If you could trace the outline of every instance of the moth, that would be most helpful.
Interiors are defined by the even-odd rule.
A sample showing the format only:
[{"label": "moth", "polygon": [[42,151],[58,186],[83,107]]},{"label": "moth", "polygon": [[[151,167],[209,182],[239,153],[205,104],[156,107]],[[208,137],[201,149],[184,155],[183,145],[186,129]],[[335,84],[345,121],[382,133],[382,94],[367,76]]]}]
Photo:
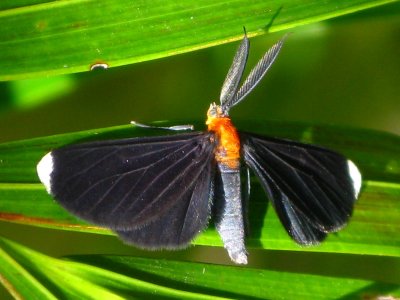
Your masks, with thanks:
[{"label": "moth", "polygon": [[255,174],[288,234],[300,245],[317,245],[331,232],[338,231],[348,222],[361,187],[361,175],[355,164],[340,154],[318,146],[237,131],[229,116],[230,109],[239,103],[255,88],[274,62],[283,45],[285,37],[272,46],[251,71],[243,84],[239,87],[249,52],[249,40],[245,35],[238,48],[221,90],[220,104],[212,103],[208,109],[206,124],[208,129],[205,133],[196,131],[160,136],[140,137],[117,140],[109,140],[70,145],[53,150],[43,157],[37,166],[37,173],[48,192],[66,209],[79,218],[113,230],[123,241],[145,249],[178,249],[188,246],[193,239],[207,227],[211,216],[232,262],[239,264],[247,264],[247,253],[245,245],[246,199],[242,199],[240,166],[245,166]]}]

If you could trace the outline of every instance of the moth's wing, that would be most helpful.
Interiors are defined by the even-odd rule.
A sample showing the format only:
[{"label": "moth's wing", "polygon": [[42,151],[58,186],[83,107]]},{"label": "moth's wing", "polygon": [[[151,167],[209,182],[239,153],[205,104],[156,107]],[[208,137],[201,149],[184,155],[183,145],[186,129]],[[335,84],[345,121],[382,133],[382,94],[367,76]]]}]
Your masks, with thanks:
[{"label": "moth's wing", "polygon": [[[50,194],[65,208],[82,219],[116,230],[128,230],[144,226],[161,217],[174,206],[187,205],[188,195],[199,189],[198,179],[209,176],[206,166],[212,163],[214,146],[210,133],[195,132],[186,134],[104,141],[73,145],[54,150],[46,155],[37,166],[38,175]],[[194,200],[200,201],[206,198],[209,191],[205,185]],[[201,215],[201,219],[209,217]],[[192,205],[201,205],[195,202]]]},{"label": "moth's wing", "polygon": [[188,190],[188,192],[167,211],[156,219],[142,227],[126,231],[116,231],[120,238],[129,244],[133,244],[139,247],[149,249],[157,249],[162,248],[175,249],[184,247],[192,241],[195,236],[205,229],[208,223],[211,212],[213,193],[213,182],[215,166],[214,162],[204,160],[204,163],[198,167],[202,170],[192,189]]},{"label": "moth's wing", "polygon": [[339,230],[346,224],[351,214],[361,186],[361,176],[356,166],[343,156],[335,152],[319,147],[286,140],[269,138],[242,133],[241,137],[243,145],[243,156],[246,163],[256,174],[260,180],[263,187],[272,202],[281,221],[292,238],[297,242],[304,245],[315,244],[324,239],[326,233]]}]

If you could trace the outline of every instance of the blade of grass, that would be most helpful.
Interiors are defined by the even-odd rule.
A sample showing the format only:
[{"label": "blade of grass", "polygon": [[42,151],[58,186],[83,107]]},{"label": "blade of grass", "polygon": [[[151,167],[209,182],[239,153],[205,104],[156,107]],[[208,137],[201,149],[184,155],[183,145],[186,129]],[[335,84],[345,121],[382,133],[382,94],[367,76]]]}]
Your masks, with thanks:
[{"label": "blade of grass", "polygon": [[173,55],[240,39],[243,35],[242,28],[246,26],[249,37],[269,31],[273,32],[327,19],[395,1],[396,0],[354,0],[342,1],[330,0],[322,2],[317,0],[306,1],[288,0],[283,4],[278,1],[264,1],[226,0],[222,1],[202,0],[177,2],[172,0],[138,1],[122,0],[118,1],[108,0],[103,1],[87,0],[59,1],[26,1],[17,5],[11,0],[3,0],[0,6],[0,80],[8,80],[89,71],[94,64],[101,63],[111,67],[129,64]]},{"label": "blade of grass", "polygon": [[[148,297],[164,299],[217,299],[226,298],[267,299],[347,299],[386,294],[396,295],[400,293],[398,285],[376,282],[372,280],[356,279],[273,271],[258,269],[163,260],[159,260],[131,257],[105,256],[90,256],[72,257],[68,260],[62,259],[57,259],[44,255],[11,241],[0,238],[0,262],[4,253],[16,261],[47,287],[49,291],[61,297],[84,297],[88,299],[104,299],[99,297],[106,297],[110,299],[131,298],[138,297],[144,298]],[[37,296],[34,291],[23,293],[26,298],[33,299]],[[9,276],[7,271],[7,278],[11,284],[18,284],[17,280]],[[0,272],[4,272],[5,265],[0,264]]]},{"label": "blade of grass", "polygon": [[[8,253],[0,245],[0,281],[3,285],[15,299],[28,299],[26,298],[35,299],[58,299],[47,290],[28,270],[10,255],[12,253]],[[33,295],[33,297],[27,297]]]}]

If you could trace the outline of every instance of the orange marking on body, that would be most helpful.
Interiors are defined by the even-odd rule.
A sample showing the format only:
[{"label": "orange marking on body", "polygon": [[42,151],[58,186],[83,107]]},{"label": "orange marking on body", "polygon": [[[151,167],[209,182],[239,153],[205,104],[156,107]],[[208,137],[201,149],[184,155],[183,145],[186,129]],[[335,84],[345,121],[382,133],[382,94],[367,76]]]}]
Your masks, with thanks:
[{"label": "orange marking on body", "polygon": [[240,151],[240,141],[238,133],[231,120],[229,117],[221,115],[217,116],[210,116],[210,110],[208,111],[206,125],[208,125],[208,131],[211,131],[215,133],[217,138],[218,144],[216,154],[216,158],[217,162],[224,164],[228,167],[232,169],[239,169]]}]

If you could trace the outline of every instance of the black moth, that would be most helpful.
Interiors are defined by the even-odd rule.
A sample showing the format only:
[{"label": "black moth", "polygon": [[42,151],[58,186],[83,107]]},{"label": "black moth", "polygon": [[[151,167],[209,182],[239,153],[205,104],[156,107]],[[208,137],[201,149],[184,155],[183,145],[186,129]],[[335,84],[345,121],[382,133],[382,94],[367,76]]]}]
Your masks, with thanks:
[{"label": "black moth", "polygon": [[247,264],[247,253],[244,243],[244,216],[240,185],[240,157],[245,165],[255,173],[289,235],[300,245],[317,244],[325,238],[327,233],[339,230],[346,224],[351,214],[361,186],[361,174],[352,162],[336,152],[316,146],[285,140],[237,132],[228,116],[229,109],[245,98],[257,85],[277,57],[285,38],[269,49],[251,72],[239,89],[239,84],[247,61],[249,42],[245,35],[237,51],[222,88],[220,99],[221,105],[211,104],[207,117],[208,131],[184,133],[164,136],[102,141],[67,146],[52,151],[42,158],[37,167],[38,175],[48,191],[62,206],[80,218],[111,229],[124,241],[144,249],[176,249],[185,247],[202,231],[206,228],[213,210],[216,227],[233,262],[241,264]]}]

